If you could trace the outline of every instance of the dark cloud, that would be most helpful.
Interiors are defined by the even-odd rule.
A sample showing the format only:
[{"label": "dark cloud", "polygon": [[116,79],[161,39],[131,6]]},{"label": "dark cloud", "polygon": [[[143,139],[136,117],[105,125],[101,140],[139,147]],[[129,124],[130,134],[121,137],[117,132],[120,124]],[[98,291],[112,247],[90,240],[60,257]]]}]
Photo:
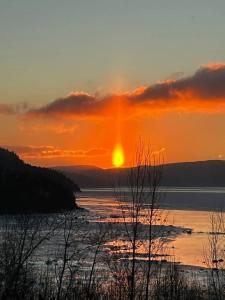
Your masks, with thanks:
[{"label": "dark cloud", "polygon": [[[158,108],[162,111],[170,111],[179,110],[181,106],[184,111],[194,110],[194,104],[199,110],[205,111],[204,103],[208,104],[207,109],[209,109],[209,102],[212,110],[212,104],[225,103],[225,64],[213,64],[204,66],[197,70],[195,74],[191,76],[177,79],[163,81],[146,87],[142,87],[132,92],[128,92],[120,95],[114,95],[106,96],[101,98],[84,93],[72,93],[66,97],[58,99],[40,108],[28,110],[26,117],[34,118],[41,117],[78,118],[89,118],[94,117],[98,118],[108,116],[114,116],[115,111],[112,108],[118,99],[121,99],[126,106],[124,113],[128,115],[134,113],[137,108],[145,109],[145,113],[148,109],[150,113]],[[193,107],[193,110],[190,106],[190,102]]]},{"label": "dark cloud", "polygon": [[77,115],[81,116],[92,115],[98,115],[99,111],[105,106],[106,102],[93,96],[89,95],[85,93],[71,93],[70,95],[64,98],[60,98],[52,102],[41,108],[37,109],[30,110],[27,115],[32,117],[33,116],[59,116],[63,115],[70,116]]},{"label": "dark cloud", "polygon": [[199,100],[212,100],[219,99],[225,100],[225,64],[218,64],[216,65],[209,65],[201,67],[196,73],[192,76],[177,80],[170,80],[166,81],[147,87],[142,93],[138,95],[134,95],[131,99],[138,101],[152,101],[160,99],[161,100],[172,100],[184,97],[194,97]]}]

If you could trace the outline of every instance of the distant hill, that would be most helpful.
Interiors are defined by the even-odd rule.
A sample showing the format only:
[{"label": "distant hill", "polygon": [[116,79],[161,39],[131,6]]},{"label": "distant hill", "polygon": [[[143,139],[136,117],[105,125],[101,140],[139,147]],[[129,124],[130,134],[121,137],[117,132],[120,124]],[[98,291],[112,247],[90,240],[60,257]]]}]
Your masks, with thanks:
[{"label": "distant hill", "polygon": [[65,209],[72,209],[76,208],[74,192],[79,191],[79,187],[71,180],[64,175],[54,170],[44,168],[36,167],[26,164],[14,153],[0,147],[0,213],[6,213],[49,212],[57,211]]},{"label": "distant hill", "polygon": [[[225,161],[217,160],[189,162],[165,164],[163,167],[161,186],[192,187],[225,187]],[[130,170],[129,168],[113,169],[102,169],[97,167],[87,166],[60,166],[54,168],[65,174],[80,186],[84,188],[97,187],[112,187],[115,183],[120,182],[121,185],[126,185],[127,176]]]}]

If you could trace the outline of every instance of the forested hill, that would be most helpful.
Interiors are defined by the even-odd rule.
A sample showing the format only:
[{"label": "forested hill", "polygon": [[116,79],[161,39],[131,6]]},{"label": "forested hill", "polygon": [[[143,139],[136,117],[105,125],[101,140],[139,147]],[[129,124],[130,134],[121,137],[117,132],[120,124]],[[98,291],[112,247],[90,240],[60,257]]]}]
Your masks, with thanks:
[{"label": "forested hill", "polygon": [[[162,177],[161,184],[162,186],[179,187],[225,187],[225,161],[217,160],[210,160],[208,161],[187,162],[181,163],[177,163],[165,164],[162,169]],[[55,169],[59,170],[68,176],[81,187],[113,187],[113,184],[118,182],[122,185],[126,185],[128,175],[130,171],[130,168],[112,169],[105,169],[89,166],[68,166],[62,167],[56,167]]]},{"label": "forested hill", "polygon": [[16,213],[39,212],[53,212],[68,209],[73,209],[77,207],[75,201],[74,192],[79,191],[79,187],[71,180],[64,175],[54,170],[45,168],[36,167],[26,164],[14,153],[0,147],[0,213]]}]

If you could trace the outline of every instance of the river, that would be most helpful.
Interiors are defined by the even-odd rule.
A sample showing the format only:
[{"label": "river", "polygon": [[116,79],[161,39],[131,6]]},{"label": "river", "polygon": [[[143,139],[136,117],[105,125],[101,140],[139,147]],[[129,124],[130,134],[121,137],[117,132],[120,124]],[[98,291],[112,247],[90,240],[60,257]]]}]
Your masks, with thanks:
[{"label": "river", "polygon": [[[159,191],[162,200],[160,206],[161,213],[166,216],[166,225],[172,225],[176,227],[184,228],[184,230],[179,231],[179,234],[173,236],[168,240],[166,253],[170,255],[171,259],[179,262],[185,265],[190,265],[194,266],[207,267],[206,260],[206,250],[209,246],[209,233],[211,230],[211,223],[210,218],[213,211],[217,211],[223,209],[225,202],[225,188],[161,188]],[[122,222],[121,200],[118,200],[113,189],[105,188],[103,189],[85,189],[78,196],[77,202],[79,206],[88,209],[93,216],[109,221],[113,216],[113,221],[117,220]],[[123,188],[124,194],[129,194],[129,190],[127,188]]]}]

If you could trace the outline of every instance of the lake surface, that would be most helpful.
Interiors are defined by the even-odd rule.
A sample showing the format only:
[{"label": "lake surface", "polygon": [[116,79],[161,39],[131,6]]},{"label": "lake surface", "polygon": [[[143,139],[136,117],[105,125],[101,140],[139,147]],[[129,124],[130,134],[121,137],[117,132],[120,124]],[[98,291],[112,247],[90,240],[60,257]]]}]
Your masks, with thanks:
[{"label": "lake surface", "polygon": [[[186,265],[192,265],[204,267],[207,267],[205,260],[205,250],[209,244],[209,233],[211,230],[211,225],[210,221],[211,211],[222,210],[225,204],[225,188],[163,188],[160,190],[161,200],[161,213],[167,217],[166,224],[184,228],[185,230],[170,238],[167,244],[166,251],[170,255],[172,260],[178,261]],[[106,189],[84,189],[79,196],[77,201],[78,205],[89,210],[92,215],[108,221],[114,220],[122,221],[122,214],[120,205],[121,201],[116,198],[114,190],[108,188]],[[129,196],[129,190],[123,187],[123,192]],[[188,234],[186,229],[191,229],[193,234]]]}]

